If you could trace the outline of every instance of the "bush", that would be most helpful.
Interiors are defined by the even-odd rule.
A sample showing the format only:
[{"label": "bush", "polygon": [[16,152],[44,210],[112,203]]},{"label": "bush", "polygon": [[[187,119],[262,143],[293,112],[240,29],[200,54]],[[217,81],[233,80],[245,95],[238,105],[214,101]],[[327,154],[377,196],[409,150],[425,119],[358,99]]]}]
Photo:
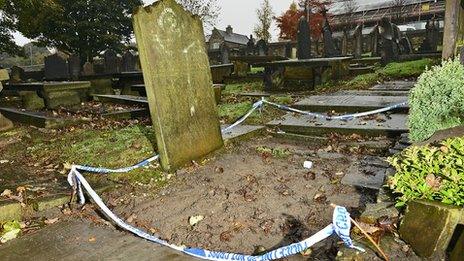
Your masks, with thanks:
[{"label": "bush", "polygon": [[392,157],[388,159],[389,163],[396,169],[397,173],[388,179],[388,185],[393,191],[399,195],[396,206],[400,207],[405,205],[408,202],[415,199],[425,199],[437,201],[458,206],[464,206],[464,137],[459,138],[452,138],[442,142],[441,147],[426,146],[420,147],[411,147],[407,149],[399,155]]},{"label": "bush", "polygon": [[410,108],[409,124],[411,141],[422,141],[430,137],[437,131],[458,126],[464,124],[464,67],[457,61],[446,61],[440,66],[433,67],[420,76],[417,83],[411,92],[409,100]]}]

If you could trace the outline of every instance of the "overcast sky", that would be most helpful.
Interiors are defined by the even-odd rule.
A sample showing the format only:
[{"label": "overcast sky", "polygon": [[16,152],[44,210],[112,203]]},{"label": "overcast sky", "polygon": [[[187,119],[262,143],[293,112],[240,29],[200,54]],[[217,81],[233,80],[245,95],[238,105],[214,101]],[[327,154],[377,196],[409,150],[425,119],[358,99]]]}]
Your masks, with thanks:
[{"label": "overcast sky", "polygon": [[[257,21],[256,10],[261,4],[262,0],[218,0],[222,10],[216,27],[219,29],[225,29],[229,24],[234,28],[234,32],[242,34],[249,35],[253,32],[253,28]],[[279,15],[285,11],[294,0],[270,0],[270,2],[276,15]],[[23,45],[29,42],[29,40],[18,33],[16,33],[15,38],[18,44]],[[274,24],[271,32],[275,41],[277,39],[278,32]],[[153,3],[156,0],[143,0],[147,4]]]}]

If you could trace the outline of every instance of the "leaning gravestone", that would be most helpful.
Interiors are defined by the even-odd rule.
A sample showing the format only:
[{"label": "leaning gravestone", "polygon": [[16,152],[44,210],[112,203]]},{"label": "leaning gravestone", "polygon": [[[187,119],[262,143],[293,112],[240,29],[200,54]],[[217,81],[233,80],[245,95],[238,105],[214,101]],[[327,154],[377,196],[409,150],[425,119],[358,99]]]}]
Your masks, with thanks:
[{"label": "leaning gravestone", "polygon": [[323,26],[322,31],[323,29],[324,52],[325,57],[334,57],[340,55],[340,54],[336,48],[332,34],[332,30],[327,17],[327,10],[323,9],[322,13],[324,18]]},{"label": "leaning gravestone", "polygon": [[69,69],[68,60],[67,62],[68,57],[66,54],[59,52],[55,53],[55,54],[45,57],[45,79],[48,80],[65,80],[69,79]]},{"label": "leaning gravestone", "polygon": [[186,11],[174,0],[161,0],[150,6],[138,8],[133,16],[135,33],[137,41],[150,110],[155,131],[158,150],[160,154],[161,164],[165,170],[172,171],[206,155],[223,146],[218,116],[216,108],[210,68],[206,51],[203,28],[200,18]]},{"label": "leaning gravestone", "polygon": [[[4,131],[13,127],[13,123],[9,120],[6,118],[0,113],[0,131]],[[0,93],[2,92],[3,88],[2,83],[1,81],[5,81],[9,79],[9,76],[7,70],[1,69],[0,68]]]}]

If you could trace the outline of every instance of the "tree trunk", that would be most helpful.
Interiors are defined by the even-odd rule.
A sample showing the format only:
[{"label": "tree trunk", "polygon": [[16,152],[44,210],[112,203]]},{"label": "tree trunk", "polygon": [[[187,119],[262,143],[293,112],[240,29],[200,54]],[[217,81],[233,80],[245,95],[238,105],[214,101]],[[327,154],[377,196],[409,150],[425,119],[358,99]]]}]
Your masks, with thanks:
[{"label": "tree trunk", "polygon": [[445,20],[445,24],[443,40],[443,49],[442,58],[445,59],[453,58],[456,54],[456,50],[459,44],[461,45],[464,37],[464,25],[462,24],[464,17],[464,12],[459,0],[446,0]]}]

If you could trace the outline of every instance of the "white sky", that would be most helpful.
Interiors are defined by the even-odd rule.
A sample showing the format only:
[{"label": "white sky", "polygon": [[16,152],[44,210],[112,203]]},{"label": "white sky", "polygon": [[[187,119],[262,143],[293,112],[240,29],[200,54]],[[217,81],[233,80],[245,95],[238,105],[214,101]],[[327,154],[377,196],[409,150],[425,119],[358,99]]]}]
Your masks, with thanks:
[{"label": "white sky", "polygon": [[[229,24],[234,28],[234,32],[246,35],[252,34],[254,26],[257,23],[256,10],[261,4],[262,0],[217,0],[222,9],[216,28],[224,30]],[[280,15],[289,7],[293,0],[270,0],[270,2],[276,15]],[[19,45],[23,45],[29,42],[30,40],[24,37],[19,33],[15,33],[14,36],[16,41]],[[277,40],[278,32],[274,24],[271,32],[275,41]],[[142,0],[147,4],[153,3],[156,0]]]}]

